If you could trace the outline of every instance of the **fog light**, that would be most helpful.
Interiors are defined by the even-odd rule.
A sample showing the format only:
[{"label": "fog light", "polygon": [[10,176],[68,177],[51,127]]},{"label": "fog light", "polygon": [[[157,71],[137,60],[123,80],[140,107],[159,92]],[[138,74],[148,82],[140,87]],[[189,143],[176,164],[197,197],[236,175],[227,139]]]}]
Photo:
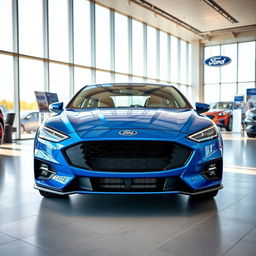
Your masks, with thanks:
[{"label": "fog light", "polygon": [[213,162],[209,163],[205,165],[203,171],[201,173],[202,176],[208,180],[218,180],[222,178],[222,160],[220,159]]},{"label": "fog light", "polygon": [[213,163],[208,166],[208,170],[209,176],[216,176],[217,169],[216,164],[217,163]]},{"label": "fog light", "polygon": [[39,172],[40,170],[40,176],[37,178],[41,179],[48,180],[52,178],[56,173],[53,168],[49,165],[45,163],[40,163]]}]

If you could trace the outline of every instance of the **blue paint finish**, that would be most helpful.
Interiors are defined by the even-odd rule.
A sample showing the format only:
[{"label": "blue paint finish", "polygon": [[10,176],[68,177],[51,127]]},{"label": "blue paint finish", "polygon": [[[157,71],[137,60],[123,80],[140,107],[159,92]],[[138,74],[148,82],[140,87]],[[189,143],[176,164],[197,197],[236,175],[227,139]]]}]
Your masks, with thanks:
[{"label": "blue paint finish", "polygon": [[[221,135],[217,138],[202,143],[198,143],[190,140],[186,137],[214,124],[211,120],[198,114],[193,109],[139,108],[130,108],[114,109],[109,108],[105,109],[93,109],[65,110],[61,113],[47,119],[43,124],[70,136],[69,138],[58,143],[51,142],[40,138],[36,135],[35,142],[35,148],[34,155],[36,159],[49,163],[54,169],[58,176],[63,176],[71,178],[64,184],[52,179],[48,180],[36,179],[36,184],[54,190],[63,190],[77,177],[110,177],[131,178],[162,177],[180,177],[183,182],[192,190],[199,190],[213,187],[221,184],[221,180],[210,181],[205,179],[200,173],[204,168],[205,164],[216,159],[222,159],[223,145]],[[64,156],[63,151],[65,148],[83,141],[101,141],[104,140],[133,140],[168,141],[177,143],[185,146],[191,149],[192,153],[185,166],[179,168],[157,172],[109,172],[95,171],[78,168],[70,165]],[[180,191],[160,191],[156,192],[105,192],[106,194],[145,194],[180,193]],[[135,131],[134,136],[123,136],[120,132],[125,130],[130,130]],[[89,193],[102,194],[104,192],[88,191],[79,191],[75,191],[82,194]]]}]

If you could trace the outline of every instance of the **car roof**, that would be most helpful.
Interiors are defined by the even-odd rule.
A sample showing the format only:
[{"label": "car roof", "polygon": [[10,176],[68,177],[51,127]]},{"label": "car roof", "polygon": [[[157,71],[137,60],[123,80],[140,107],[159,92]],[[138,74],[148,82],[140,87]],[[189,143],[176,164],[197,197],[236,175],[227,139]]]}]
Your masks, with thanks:
[{"label": "car roof", "polygon": [[166,87],[172,87],[176,88],[176,87],[170,84],[163,84],[159,83],[155,82],[157,83],[139,82],[141,83],[133,82],[125,82],[127,83],[121,82],[123,83],[98,83],[85,85],[83,88],[84,88],[92,86],[106,87],[111,86],[133,86],[148,85],[152,85]]}]

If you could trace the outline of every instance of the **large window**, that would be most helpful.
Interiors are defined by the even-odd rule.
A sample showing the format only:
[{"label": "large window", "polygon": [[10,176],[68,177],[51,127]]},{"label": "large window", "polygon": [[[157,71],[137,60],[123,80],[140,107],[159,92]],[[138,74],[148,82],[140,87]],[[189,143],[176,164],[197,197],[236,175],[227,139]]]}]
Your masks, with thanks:
[{"label": "large window", "polygon": [[74,79],[75,83],[74,84],[74,91],[75,93],[79,90],[84,86],[92,83],[91,78],[91,70],[89,69],[82,68],[76,67],[74,71]]},{"label": "large window", "polygon": [[48,1],[49,5],[49,49],[50,59],[51,59],[69,62],[69,21],[68,16],[69,18],[68,9],[68,0],[55,0],[53,1]]},{"label": "large window", "polygon": [[143,76],[144,66],[144,57],[143,53],[144,47],[143,41],[144,39],[143,29],[143,25],[142,23],[135,20],[132,20],[132,65],[132,72],[134,75],[138,75]]},{"label": "large window", "polygon": [[50,92],[57,93],[59,101],[64,101],[64,103],[67,103],[68,102],[70,98],[69,93],[70,90],[69,85],[70,84],[69,77],[69,67],[65,65],[56,64],[54,63],[50,63]]},{"label": "large window", "polygon": [[162,32],[160,32],[160,79],[165,81],[169,80],[168,77],[168,35],[166,33]]},{"label": "large window", "polygon": [[223,101],[234,100],[234,96],[237,94],[241,94],[246,95],[246,89],[250,88],[254,88],[256,83],[255,78],[255,41],[250,42],[240,43],[212,46],[205,47],[204,52],[204,58],[206,59],[210,57],[219,55],[226,56],[230,57],[232,61],[227,65],[220,67],[210,67],[204,64],[204,100],[209,103],[222,100]]},{"label": "large window", "polygon": [[12,15],[12,1],[10,0],[1,0],[0,3],[0,50],[12,51],[13,49],[13,42]]},{"label": "large window", "polygon": [[20,117],[21,138],[28,138],[33,137],[35,132],[39,125],[39,118],[38,109],[35,97],[34,91],[44,91],[44,65],[42,61],[33,60],[21,58],[20,61],[20,112],[21,110]]},{"label": "large window", "polygon": [[20,37],[19,44],[20,52],[29,55],[43,57],[43,0],[19,0],[19,33]]},{"label": "large window", "polygon": [[240,43],[238,46],[239,52],[238,54],[239,58],[238,81],[241,82],[246,82],[255,81],[255,40],[254,42]]},{"label": "large window", "polygon": [[86,0],[78,0],[74,1],[74,62],[77,64],[85,65],[86,66],[90,66],[91,62],[91,46],[90,15],[90,2]]},{"label": "large window", "polygon": [[97,68],[106,69],[110,70],[110,65],[111,61],[110,56],[110,10],[106,8],[99,5],[96,5],[96,66]]},{"label": "large window", "polygon": [[128,17],[117,13],[115,15],[115,70],[119,72],[121,72],[128,73]]},{"label": "large window", "polygon": [[180,83],[184,85],[185,84],[187,84],[188,75],[187,66],[188,57],[187,48],[187,43],[185,41],[181,40],[180,43]]},{"label": "large window", "polygon": [[[38,112],[34,94],[34,91],[47,91],[57,93],[60,101],[66,102],[83,86],[90,83],[129,82],[169,83],[170,82],[185,93],[188,98],[191,94],[191,89],[189,77],[190,71],[188,63],[190,44],[145,23],[89,0],[51,0],[47,1],[41,0],[0,0],[0,86],[8,89],[1,89],[0,106],[5,112],[20,109],[22,118],[16,120],[17,128],[21,128],[23,138],[33,136],[33,132],[20,125],[25,122],[24,112]],[[241,72],[242,83],[237,89],[244,91],[251,81],[244,80]],[[245,51],[240,47],[241,55]]]},{"label": "large window", "polygon": [[177,83],[178,81],[179,72],[178,65],[178,39],[172,36],[171,37],[171,71],[170,69],[171,77],[171,82],[173,83]]},{"label": "large window", "polygon": [[5,89],[1,89],[0,98],[0,106],[6,116],[7,112],[12,112],[14,108],[14,84],[13,77],[14,79],[13,72],[13,58],[12,56],[0,55],[0,70],[3,71],[4,69],[4,72],[0,72],[0,82],[1,88],[7,88]]},{"label": "large window", "polygon": [[147,33],[147,76],[151,78],[157,77],[156,76],[156,69],[157,65],[156,50],[156,29],[152,27],[148,26]]},{"label": "large window", "polygon": [[[237,65],[237,44],[230,44],[228,45],[223,45],[221,48],[221,55],[230,57],[232,59],[231,63],[227,65],[220,68],[221,76],[221,83],[225,83],[236,82],[237,78],[236,76],[237,72],[236,73]],[[209,68],[211,68],[210,66]]]},{"label": "large window", "polygon": [[[205,77],[204,75],[205,82],[206,84],[210,84],[219,83],[220,81],[220,68],[218,67],[210,67],[206,65],[204,65],[204,71]],[[210,47],[206,47],[205,50],[204,55],[204,59],[206,59],[213,56],[219,56],[220,54],[220,46],[212,46]]]}]

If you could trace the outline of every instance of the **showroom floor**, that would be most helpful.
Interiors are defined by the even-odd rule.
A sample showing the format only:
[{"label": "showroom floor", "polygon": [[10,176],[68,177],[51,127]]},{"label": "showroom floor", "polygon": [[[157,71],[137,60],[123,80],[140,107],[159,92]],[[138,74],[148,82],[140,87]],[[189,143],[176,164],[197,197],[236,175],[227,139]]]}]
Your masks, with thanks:
[{"label": "showroom floor", "polygon": [[161,196],[126,196],[74,195],[66,199],[43,199],[33,187],[33,169],[32,152],[33,144],[32,140],[2,145],[0,152],[0,255],[39,256],[49,255],[86,256],[130,255],[165,256],[193,255],[197,256],[226,255],[256,255],[256,139],[251,139],[238,135],[224,134],[225,151],[224,160],[225,169],[223,182],[224,188],[213,201],[195,201],[184,195]]}]

